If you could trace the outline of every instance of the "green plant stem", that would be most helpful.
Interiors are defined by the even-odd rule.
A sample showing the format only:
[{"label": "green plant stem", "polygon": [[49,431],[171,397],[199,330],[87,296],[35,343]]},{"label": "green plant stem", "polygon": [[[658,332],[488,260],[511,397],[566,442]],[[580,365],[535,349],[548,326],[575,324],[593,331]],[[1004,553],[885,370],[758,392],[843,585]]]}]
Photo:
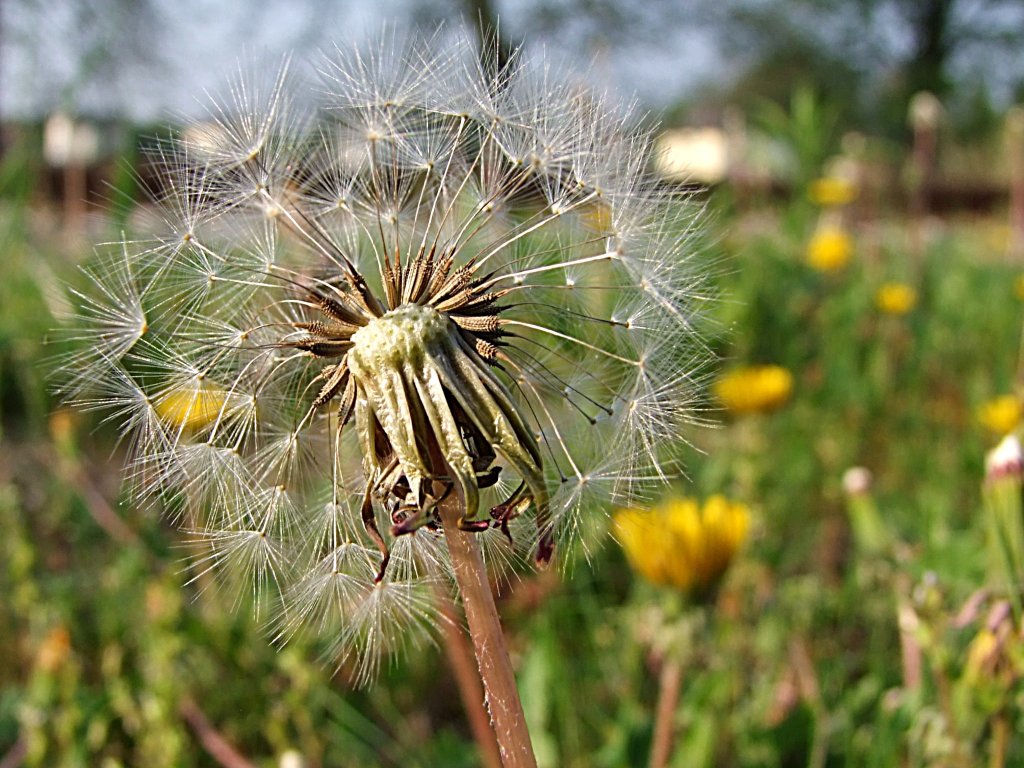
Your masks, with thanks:
[{"label": "green plant stem", "polygon": [[991,726],[992,730],[989,768],[1005,768],[1007,747],[1010,734],[1010,726],[1006,712],[1001,710],[994,719]]},{"label": "green plant stem", "polygon": [[941,711],[946,719],[947,731],[952,743],[952,752],[953,764],[966,768],[970,765],[959,731],[956,718],[956,710],[953,703],[952,685],[944,669],[940,663],[934,663],[934,673]]},{"label": "green plant stem", "polygon": [[503,632],[480,549],[474,535],[458,529],[458,521],[462,514],[462,501],[453,493],[438,506],[453,567],[465,611],[469,632],[482,682],[485,700],[505,768],[536,768],[536,761]]},{"label": "green plant stem", "polygon": [[665,768],[670,757],[675,738],[674,717],[680,694],[682,674],[682,664],[675,657],[669,657],[663,661],[659,678],[659,692],[656,711],[651,753],[649,764],[650,768]]},{"label": "green plant stem", "polygon": [[922,677],[922,651],[916,634],[918,618],[908,599],[902,595],[909,594],[911,587],[907,584],[900,584],[898,590],[899,594],[897,598],[897,624],[899,631],[903,685],[906,690],[915,691],[920,688]]},{"label": "green plant stem", "polygon": [[830,715],[821,693],[815,666],[805,639],[798,636],[792,641],[790,650],[791,662],[796,673],[801,693],[814,718],[813,733],[808,755],[808,768],[824,768],[828,757],[830,722]]}]

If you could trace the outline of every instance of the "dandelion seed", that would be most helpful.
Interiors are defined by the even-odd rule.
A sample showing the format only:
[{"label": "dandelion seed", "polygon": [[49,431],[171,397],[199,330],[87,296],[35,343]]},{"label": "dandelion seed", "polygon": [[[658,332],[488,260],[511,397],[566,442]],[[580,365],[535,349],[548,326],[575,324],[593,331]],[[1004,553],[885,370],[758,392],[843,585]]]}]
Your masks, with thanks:
[{"label": "dandelion seed", "polygon": [[482,537],[489,562],[498,567],[529,545],[540,564],[568,545],[609,502],[625,503],[672,474],[706,355],[693,325],[706,299],[693,244],[694,210],[685,198],[664,190],[644,173],[650,141],[619,104],[519,55],[489,75],[466,37],[443,32],[407,45],[392,35],[359,52],[336,52],[319,67],[323,82],[308,88],[286,68],[269,84],[241,76],[205,125],[187,130],[159,151],[165,193],[158,201],[167,232],[148,241],[122,243],[118,260],[96,266],[73,335],[92,346],[68,360],[65,391],[72,399],[109,412],[131,442],[130,476],[140,497],[161,497],[208,553],[195,567],[233,574],[256,596],[274,599],[280,638],[306,624],[333,636],[340,657],[362,648],[356,667],[364,678],[407,642],[405,632],[428,632],[438,619],[431,582],[449,583],[451,568],[439,506],[457,496],[463,511],[457,527]]}]

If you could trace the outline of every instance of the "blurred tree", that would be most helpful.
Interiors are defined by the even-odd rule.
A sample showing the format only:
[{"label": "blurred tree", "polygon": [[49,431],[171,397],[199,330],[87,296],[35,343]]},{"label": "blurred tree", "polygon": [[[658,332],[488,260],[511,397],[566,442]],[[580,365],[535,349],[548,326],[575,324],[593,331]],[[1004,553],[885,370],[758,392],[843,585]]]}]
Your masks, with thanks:
[{"label": "blurred tree", "polygon": [[823,103],[811,89],[805,86],[799,86],[793,90],[786,108],[766,99],[761,101],[758,109],[754,111],[754,121],[791,153],[792,176],[788,180],[799,190],[804,190],[813,178],[821,174],[826,159],[835,152],[838,136],[838,114],[830,105]]},{"label": "blurred tree", "polygon": [[487,34],[487,30],[498,30],[501,50],[508,51],[521,40],[557,44],[558,50],[568,53],[581,53],[589,57],[613,49],[631,48],[653,43],[664,44],[687,25],[683,22],[689,0],[525,0],[513,3],[506,0],[404,0],[416,23],[428,25],[459,20],[475,28],[479,34]]},{"label": "blurred tree", "polygon": [[1007,103],[1024,81],[1024,2],[1013,0],[722,0],[712,4],[694,0],[382,0],[374,5],[326,0],[274,1],[258,4],[212,4],[195,0],[91,0],[55,4],[42,0],[14,0],[0,5],[0,50],[4,66],[0,83],[8,112],[46,113],[59,106],[80,112],[114,112],[151,118],[169,103],[189,107],[194,94],[222,80],[221,73],[245,44],[250,50],[310,50],[390,18],[413,24],[461,20],[478,30],[500,30],[499,53],[521,38],[547,43],[572,56],[597,57],[631,68],[633,82],[641,77],[650,96],[666,104],[686,71],[709,69],[708,79],[731,84],[728,95],[742,102],[755,93],[785,105],[794,85],[807,85],[866,127],[903,130],[908,96],[924,88],[954,102],[953,117],[970,114],[978,101],[961,99],[959,84],[981,80],[996,103]]},{"label": "blurred tree", "polygon": [[[978,108],[978,80],[984,81],[988,92],[1001,92],[1007,100],[1013,87],[1024,75],[1024,4],[1017,0],[855,0],[846,3],[829,0],[724,0],[712,5],[695,4],[694,11],[706,27],[721,34],[725,51],[738,51],[745,74],[737,81],[733,94],[743,100],[756,93],[783,103],[794,85],[809,85],[865,126],[890,134],[904,133],[907,103],[913,94],[926,89],[946,101],[954,118],[971,118]],[[968,79],[976,84],[962,104],[957,86]]]},{"label": "blurred tree", "polygon": [[[127,79],[143,72],[150,73],[163,62],[152,42],[152,32],[167,23],[157,0],[81,0],[56,6],[42,0],[19,0],[0,7],[8,90],[17,90],[11,96],[22,108],[14,111],[29,112],[36,118],[60,109],[76,115],[108,116],[115,107]],[[32,73],[28,82],[11,83],[10,78],[20,72],[19,65]],[[12,60],[15,50],[28,61]]]},{"label": "blurred tree", "polygon": [[950,85],[948,68],[950,56],[957,42],[954,11],[958,0],[895,0],[895,9],[903,18],[911,34],[913,42],[912,53],[905,64],[907,89],[912,92],[927,90],[942,98],[948,92]]},{"label": "blurred tree", "polygon": [[693,58],[682,34],[700,32],[717,47],[717,82],[701,93],[701,100],[738,102],[748,107],[765,97],[786,106],[795,87],[807,86],[839,110],[841,121],[891,135],[906,135],[906,108],[912,94],[927,89],[947,103],[953,118],[975,128],[979,96],[986,94],[995,102],[1009,102],[1024,79],[1024,4],[1019,0],[725,0],[709,3],[693,0],[476,0],[404,0],[413,18],[422,23],[461,18],[477,28],[495,28],[500,18],[502,39],[541,41],[587,55],[631,51],[650,60],[660,50],[673,54],[650,64],[650,77],[669,82],[667,67],[688,68]]}]

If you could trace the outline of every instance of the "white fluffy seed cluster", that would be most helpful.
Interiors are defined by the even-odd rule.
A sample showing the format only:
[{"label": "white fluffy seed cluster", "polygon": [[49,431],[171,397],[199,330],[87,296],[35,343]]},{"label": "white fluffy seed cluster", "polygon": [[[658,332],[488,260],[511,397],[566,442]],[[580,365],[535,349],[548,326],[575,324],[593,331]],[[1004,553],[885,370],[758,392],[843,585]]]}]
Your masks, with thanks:
[{"label": "white fluffy seed cluster", "polygon": [[[101,252],[90,269],[69,334],[78,342],[60,377],[68,399],[107,412],[132,447],[129,474],[135,496],[168,507],[203,553],[194,565],[196,574],[215,574],[271,603],[275,630],[282,639],[306,626],[332,641],[331,654],[356,659],[361,677],[372,678],[381,659],[434,627],[437,586],[451,583],[442,527],[426,513],[409,534],[390,536],[392,525],[439,481],[396,460],[386,468],[380,441],[397,445],[404,429],[414,452],[433,440],[423,410],[449,409],[457,418],[447,446],[478,473],[466,481],[479,496],[478,520],[508,500],[505,517],[477,533],[493,566],[507,565],[546,536],[564,553],[590,529],[602,527],[608,503],[626,503],[670,475],[706,357],[693,326],[705,298],[695,257],[693,205],[659,187],[646,173],[650,142],[622,106],[588,89],[544,60],[532,63],[517,53],[503,67],[484,65],[474,46],[458,33],[442,32],[422,40],[386,35],[361,52],[336,51],[320,65],[320,82],[308,85],[285,69],[273,80],[238,77],[227,99],[161,149],[160,235],[122,242]],[[373,402],[367,393],[384,386],[364,364],[347,366],[353,338],[376,317],[428,302],[454,334],[451,344],[483,393],[474,401],[432,356]],[[508,435],[519,418],[531,433],[512,444],[489,445],[487,399],[501,401]],[[368,508],[391,553],[386,570],[364,519]],[[388,407],[380,399],[422,384],[424,394]],[[380,322],[359,338],[389,332]]]}]

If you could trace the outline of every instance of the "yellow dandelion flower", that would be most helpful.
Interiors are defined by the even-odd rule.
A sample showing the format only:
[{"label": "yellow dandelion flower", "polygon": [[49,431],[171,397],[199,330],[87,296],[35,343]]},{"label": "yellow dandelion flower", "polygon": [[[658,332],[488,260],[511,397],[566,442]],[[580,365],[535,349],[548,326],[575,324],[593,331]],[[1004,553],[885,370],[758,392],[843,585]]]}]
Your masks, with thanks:
[{"label": "yellow dandelion flower", "polygon": [[813,268],[821,272],[831,272],[841,270],[849,261],[853,252],[853,241],[849,234],[841,227],[835,225],[831,225],[817,229],[807,246],[806,261]]},{"label": "yellow dandelion flower", "polygon": [[1020,400],[1014,395],[1002,395],[983,403],[979,408],[977,414],[979,422],[988,430],[997,434],[1005,434],[1016,428],[1021,419],[1022,411]]},{"label": "yellow dandelion flower", "polygon": [[837,207],[849,204],[856,199],[858,192],[857,186],[852,182],[846,179],[838,177],[823,177],[811,182],[808,192],[811,202],[822,207]]},{"label": "yellow dandelion flower", "polygon": [[215,387],[200,384],[192,387],[173,388],[158,399],[155,406],[158,414],[165,422],[174,428],[183,428],[187,430],[196,430],[214,423],[222,413],[226,411],[229,398],[229,393]]},{"label": "yellow dandelion flower", "polygon": [[650,512],[628,509],[618,512],[614,519],[614,528],[632,569],[653,584],[671,587],[696,596],[705,594],[717,585],[747,538],[750,525],[750,511],[744,504],[730,501],[721,495],[713,495],[702,506],[693,498],[676,498],[668,500]]},{"label": "yellow dandelion flower", "polygon": [[719,402],[732,413],[739,414],[766,412],[776,409],[787,402],[792,392],[793,384],[792,374],[785,368],[777,365],[763,365],[740,368],[725,374],[714,383],[713,388],[714,393]]},{"label": "yellow dandelion flower", "polygon": [[880,286],[876,294],[876,305],[882,313],[890,315],[901,316],[910,312],[917,303],[917,294],[914,288],[904,283],[894,282],[888,282]]}]

